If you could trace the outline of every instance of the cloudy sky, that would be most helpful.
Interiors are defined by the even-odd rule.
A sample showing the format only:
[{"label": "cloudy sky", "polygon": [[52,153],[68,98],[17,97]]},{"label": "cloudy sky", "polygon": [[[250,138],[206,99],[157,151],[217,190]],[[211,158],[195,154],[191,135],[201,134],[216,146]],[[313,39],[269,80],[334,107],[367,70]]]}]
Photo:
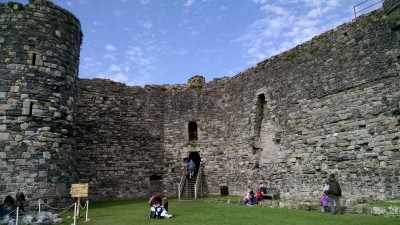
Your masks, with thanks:
[{"label": "cloudy sky", "polygon": [[[107,78],[130,85],[159,84],[182,84],[195,75],[203,75],[207,82],[219,77],[232,76],[253,66],[257,63],[280,53],[306,41],[317,35],[354,19],[354,6],[366,0],[51,0],[56,4],[72,12],[81,22],[84,38],[81,53],[79,77],[84,78]],[[356,7],[358,11],[381,0],[371,0],[363,5]],[[379,8],[382,3],[378,4],[358,14],[361,14]],[[28,0],[13,0],[26,4]]]}]

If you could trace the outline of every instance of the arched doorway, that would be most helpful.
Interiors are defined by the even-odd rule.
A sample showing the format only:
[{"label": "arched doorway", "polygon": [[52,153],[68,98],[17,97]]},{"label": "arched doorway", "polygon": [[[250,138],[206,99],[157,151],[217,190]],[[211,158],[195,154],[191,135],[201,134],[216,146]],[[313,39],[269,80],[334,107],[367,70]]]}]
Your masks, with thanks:
[{"label": "arched doorway", "polygon": [[196,174],[198,169],[199,169],[201,161],[201,158],[199,152],[190,152],[188,158],[188,160],[192,159],[194,162],[196,166],[196,172],[195,170]]}]

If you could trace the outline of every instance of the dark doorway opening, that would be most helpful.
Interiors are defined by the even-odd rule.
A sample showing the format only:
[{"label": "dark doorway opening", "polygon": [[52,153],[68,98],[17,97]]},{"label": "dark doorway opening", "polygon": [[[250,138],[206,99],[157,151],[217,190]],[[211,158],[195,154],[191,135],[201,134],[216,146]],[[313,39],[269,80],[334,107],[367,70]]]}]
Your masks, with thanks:
[{"label": "dark doorway opening", "polygon": [[150,175],[150,180],[162,180],[162,177],[158,175],[152,175],[151,177]]},{"label": "dark doorway opening", "polygon": [[149,191],[148,195],[150,196],[155,194],[160,195],[163,193],[164,186],[163,185],[162,176],[153,174],[155,175],[153,175],[150,176],[150,179],[148,191]]},{"label": "dark doorway opening", "polygon": [[199,152],[190,152],[189,155],[188,160],[192,159],[194,162],[196,166],[196,170],[195,172],[196,174],[200,166],[201,160],[201,158]]},{"label": "dark doorway opening", "polygon": [[189,122],[188,127],[188,133],[189,141],[196,140],[198,140],[197,129],[197,123],[195,122]]}]

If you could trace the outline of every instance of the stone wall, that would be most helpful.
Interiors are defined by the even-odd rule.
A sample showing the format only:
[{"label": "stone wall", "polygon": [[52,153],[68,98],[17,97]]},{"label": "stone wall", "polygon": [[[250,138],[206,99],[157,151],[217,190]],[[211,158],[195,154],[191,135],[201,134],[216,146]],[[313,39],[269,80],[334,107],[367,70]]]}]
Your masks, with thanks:
[{"label": "stone wall", "polygon": [[96,80],[79,80],[79,97],[77,119],[77,145],[78,153],[77,158],[80,177],[80,182],[89,183],[91,195],[97,198],[127,198],[137,196],[146,196],[157,190],[150,188],[150,182],[158,182],[167,177],[163,147],[163,123],[164,117],[163,110],[165,102],[165,90],[157,87],[153,88],[130,87],[111,81],[94,79]]},{"label": "stone wall", "polygon": [[72,14],[47,1],[35,0],[27,5],[8,3],[0,3],[0,77],[1,81],[0,90],[0,165],[1,175],[0,194],[2,198],[20,189],[32,199],[45,199],[46,203],[64,203],[69,195],[70,183],[77,179],[74,154],[75,150],[74,130],[75,116],[76,87],[81,39],[80,23]]},{"label": "stone wall", "polygon": [[[83,139],[78,141],[80,174],[97,191],[91,192],[94,198],[144,196],[154,190],[166,195],[177,195],[177,186],[185,161],[194,152],[198,153],[204,166],[204,190],[209,194],[218,194],[221,186],[228,186],[230,194],[243,194],[249,186],[255,189],[261,181],[266,181],[280,189],[281,197],[306,201],[313,201],[320,196],[323,182],[331,172],[336,173],[343,187],[344,195],[354,199],[385,200],[398,198],[399,166],[399,68],[397,60],[399,55],[399,33],[389,22],[390,18],[380,9],[370,14],[359,17],[350,23],[342,25],[286,52],[264,61],[232,78],[220,78],[207,83],[199,76],[192,77],[186,85],[175,85],[132,87],[102,80],[80,80],[81,89],[78,121]],[[197,122],[197,140],[189,140],[189,122]],[[142,142],[132,137],[141,137],[147,140]],[[154,175],[158,175],[159,182],[154,182]],[[85,128],[89,123],[93,128]],[[163,185],[158,190],[155,185]]]},{"label": "stone wall", "polygon": [[343,188],[343,193],[348,203],[398,199],[400,170],[399,131],[400,118],[399,63],[399,1],[386,0],[383,8],[342,25],[288,51],[259,63],[255,66],[230,78],[215,79],[207,84],[199,74],[188,80],[188,84],[133,87],[103,79],[77,80],[79,52],[81,40],[79,21],[69,13],[44,0],[35,0],[23,8],[1,4],[0,13],[0,69],[2,81],[0,89],[0,148],[1,177],[6,182],[0,186],[3,195],[22,187],[35,199],[45,197],[61,202],[68,198],[70,184],[74,182],[89,183],[89,199],[111,199],[141,197],[157,193],[174,197],[186,161],[190,156],[200,160],[204,168],[203,189],[206,194],[219,194],[221,186],[228,186],[230,194],[244,194],[248,187],[255,189],[263,181],[279,189],[281,198],[313,202],[319,201],[323,182],[330,173],[336,173]]}]

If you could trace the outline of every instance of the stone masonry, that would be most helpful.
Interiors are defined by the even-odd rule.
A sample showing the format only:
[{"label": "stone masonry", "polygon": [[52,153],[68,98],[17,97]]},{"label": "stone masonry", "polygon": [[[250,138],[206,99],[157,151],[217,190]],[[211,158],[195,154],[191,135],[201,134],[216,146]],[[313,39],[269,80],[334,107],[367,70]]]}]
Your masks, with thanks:
[{"label": "stone masonry", "polygon": [[[288,51],[259,63],[255,66],[231,78],[225,77],[206,83],[201,75],[194,76],[185,84],[133,87],[103,79],[78,79],[79,49],[82,37],[79,22],[73,15],[45,0],[35,0],[22,8],[6,5],[0,6],[0,70],[2,79],[0,90],[0,161],[3,182],[0,187],[3,196],[21,187],[35,198],[46,197],[61,204],[68,196],[71,183],[78,182],[89,183],[89,199],[116,199],[149,196],[152,192],[177,197],[177,187],[187,158],[193,154],[198,154],[204,167],[203,189],[206,194],[218,194],[221,186],[228,186],[230,194],[243,194],[248,187],[256,188],[263,180],[279,190],[281,198],[304,202],[316,202],[320,197],[323,183],[330,173],[336,173],[342,186],[345,204],[349,205],[364,202],[395,200],[400,198],[400,152],[399,148],[400,130],[400,1],[385,0],[383,8],[362,16],[314,38]],[[188,139],[193,128],[197,132],[197,140]],[[39,26],[47,35],[45,40],[35,26]],[[35,65],[31,64],[35,53]]]},{"label": "stone masonry", "polygon": [[75,130],[76,100],[80,44],[82,39],[79,21],[71,14],[48,1],[34,0],[29,5],[13,4],[0,4],[0,74],[1,79],[0,94],[0,165],[1,177],[0,192],[2,197],[21,189],[33,200],[38,199],[47,199],[48,203],[64,203],[69,198],[69,190],[71,183],[77,180]]}]

